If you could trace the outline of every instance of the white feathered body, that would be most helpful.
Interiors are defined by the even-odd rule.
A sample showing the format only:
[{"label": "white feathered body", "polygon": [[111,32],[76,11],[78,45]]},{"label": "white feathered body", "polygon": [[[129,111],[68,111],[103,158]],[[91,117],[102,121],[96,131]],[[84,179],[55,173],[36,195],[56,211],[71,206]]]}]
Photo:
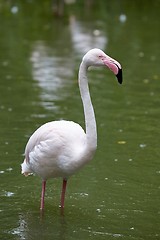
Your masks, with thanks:
[{"label": "white feathered body", "polygon": [[36,130],[30,138],[26,146],[25,153],[25,159],[22,165],[22,174],[27,175],[30,173],[35,173],[45,180],[49,178],[60,177],[67,178],[78,170],[91,159],[93,155],[93,151],[88,151],[86,140],[86,135],[84,131],[80,125],[74,122],[61,120],[62,121],[54,121],[46,123]]}]

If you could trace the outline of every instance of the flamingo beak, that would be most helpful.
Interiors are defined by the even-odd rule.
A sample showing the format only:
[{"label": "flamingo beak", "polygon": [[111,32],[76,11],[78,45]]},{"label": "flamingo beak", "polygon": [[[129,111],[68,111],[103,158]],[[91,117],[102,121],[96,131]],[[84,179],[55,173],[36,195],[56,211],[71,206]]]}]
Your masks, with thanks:
[{"label": "flamingo beak", "polygon": [[117,79],[120,84],[122,84],[123,79],[122,76],[122,69],[118,67],[118,73],[116,75]]},{"label": "flamingo beak", "polygon": [[108,56],[107,56],[103,59],[102,59],[104,64],[114,73],[117,78],[118,81],[121,85],[122,83],[122,69],[120,63],[113,59]]}]

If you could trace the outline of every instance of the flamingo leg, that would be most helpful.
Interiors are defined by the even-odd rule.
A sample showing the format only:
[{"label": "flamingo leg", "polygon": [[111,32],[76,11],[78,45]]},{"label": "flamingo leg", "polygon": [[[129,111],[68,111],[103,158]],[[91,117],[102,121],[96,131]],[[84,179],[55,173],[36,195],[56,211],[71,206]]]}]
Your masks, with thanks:
[{"label": "flamingo leg", "polygon": [[66,191],[67,181],[66,179],[63,179],[62,189],[61,196],[61,200],[60,207],[63,208],[64,208],[65,196]]},{"label": "flamingo leg", "polygon": [[43,180],[42,183],[42,188],[41,197],[41,201],[40,210],[43,210],[44,208],[44,200],[45,194],[46,184],[46,180]]}]

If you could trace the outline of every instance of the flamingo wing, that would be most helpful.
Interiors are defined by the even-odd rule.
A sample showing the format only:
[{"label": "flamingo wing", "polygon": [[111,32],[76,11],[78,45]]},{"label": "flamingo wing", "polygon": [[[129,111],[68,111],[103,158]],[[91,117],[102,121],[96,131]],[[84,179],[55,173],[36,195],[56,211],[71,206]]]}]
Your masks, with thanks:
[{"label": "flamingo wing", "polygon": [[22,165],[22,170],[25,175],[25,168],[23,169],[26,165],[26,172],[33,172],[40,176],[44,179],[47,179],[51,177],[66,177],[70,175],[78,169],[80,161],[79,160],[83,155],[82,153],[85,148],[86,136],[84,131],[79,124],[75,123],[71,121],[66,121],[63,120],[59,121],[55,121],[47,123],[43,125],[35,131],[29,140],[26,146],[25,153],[25,159]]}]

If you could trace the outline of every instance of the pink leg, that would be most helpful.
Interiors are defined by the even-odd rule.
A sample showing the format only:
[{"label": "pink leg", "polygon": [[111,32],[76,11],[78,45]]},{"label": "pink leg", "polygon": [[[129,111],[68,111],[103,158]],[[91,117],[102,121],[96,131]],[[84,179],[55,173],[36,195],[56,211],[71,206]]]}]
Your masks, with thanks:
[{"label": "pink leg", "polygon": [[40,210],[43,210],[44,208],[44,202],[45,192],[46,184],[46,180],[43,180],[42,183],[42,188],[41,197],[41,201]]},{"label": "pink leg", "polygon": [[63,179],[62,190],[61,196],[61,200],[60,207],[63,208],[64,208],[65,195],[67,183],[67,180],[65,179]]}]

